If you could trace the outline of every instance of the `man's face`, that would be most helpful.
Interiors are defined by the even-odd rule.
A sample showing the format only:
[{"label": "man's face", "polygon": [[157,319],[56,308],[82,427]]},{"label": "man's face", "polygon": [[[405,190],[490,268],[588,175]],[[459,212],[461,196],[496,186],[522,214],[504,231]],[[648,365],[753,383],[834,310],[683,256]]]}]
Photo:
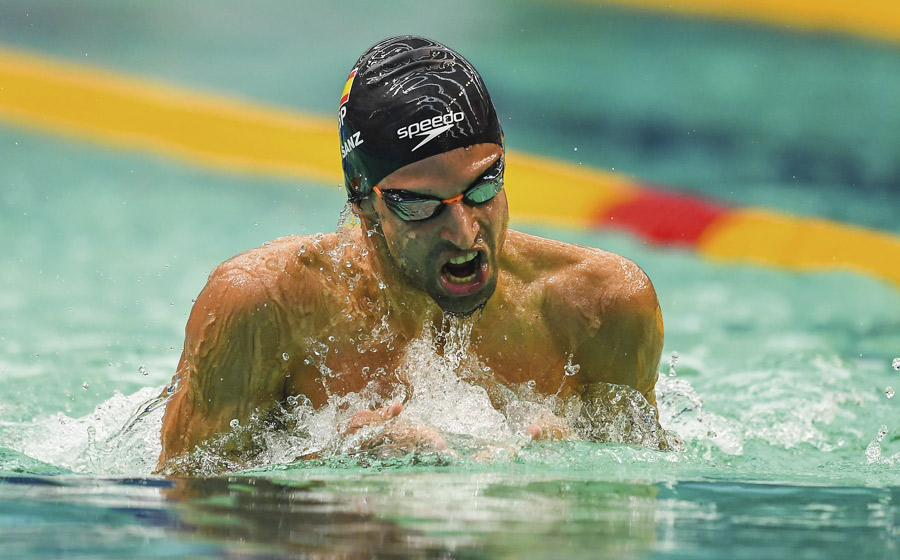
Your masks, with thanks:
[{"label": "man's face", "polygon": [[[468,314],[483,306],[493,293],[497,283],[499,254],[502,249],[508,222],[508,209],[505,191],[501,190],[494,198],[480,204],[472,205],[460,200],[447,204],[436,216],[420,221],[404,221],[387,206],[382,198],[373,193],[370,197],[384,236],[387,254],[382,256],[386,265],[393,266],[410,288],[424,291],[447,313]],[[482,177],[503,154],[500,146],[493,144],[479,144],[430,157],[398,169],[378,184],[381,190],[401,190],[413,194],[449,199],[458,196],[480,182]]]}]

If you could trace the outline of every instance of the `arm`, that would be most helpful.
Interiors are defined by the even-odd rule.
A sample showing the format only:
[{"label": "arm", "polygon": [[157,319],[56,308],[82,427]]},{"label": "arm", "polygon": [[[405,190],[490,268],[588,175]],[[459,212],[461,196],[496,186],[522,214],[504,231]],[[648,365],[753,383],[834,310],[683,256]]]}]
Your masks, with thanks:
[{"label": "arm", "polygon": [[585,371],[587,382],[604,382],[630,386],[640,392],[652,406],[656,406],[655,386],[658,379],[658,370],[662,349],[664,333],[662,317],[654,289],[648,280],[645,288],[626,297],[619,297],[608,307],[599,327],[590,335],[578,349],[577,356],[581,364],[590,364],[590,370]]},{"label": "arm", "polygon": [[162,447],[160,466],[174,456],[189,450],[212,435],[229,431],[232,418],[244,422],[256,408],[262,410],[282,399],[284,380],[279,338],[278,309],[268,294],[264,280],[227,263],[215,270],[195,303],[186,327],[185,346],[178,366],[179,388],[167,405],[161,435]]},{"label": "arm", "polygon": [[569,345],[573,348],[573,362],[580,365],[578,380],[583,387],[599,382],[626,385],[638,390],[652,405],[656,405],[655,388],[664,335],[662,316],[655,291],[649,279],[638,266],[623,257],[607,254],[602,259],[586,261],[575,276],[569,278],[566,300],[568,304]]}]

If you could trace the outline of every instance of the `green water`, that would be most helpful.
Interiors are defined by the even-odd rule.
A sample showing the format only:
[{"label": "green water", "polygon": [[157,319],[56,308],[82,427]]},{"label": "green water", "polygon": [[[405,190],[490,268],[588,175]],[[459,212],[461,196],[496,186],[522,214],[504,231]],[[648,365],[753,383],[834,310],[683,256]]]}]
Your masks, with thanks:
[{"label": "green water", "polygon": [[[514,228],[623,253],[647,270],[657,289],[667,326],[659,392],[662,423],[686,440],[683,454],[630,446],[576,442],[530,445],[511,437],[515,453],[490,463],[430,455],[390,459],[347,457],[297,463],[286,461],[225,477],[172,479],[150,476],[158,449],[156,415],[118,439],[117,430],[173,375],[187,314],[209,271],[223,259],[281,235],[335,230],[343,199],[336,186],[224,174],[162,159],[0,125],[0,382],[0,540],[11,558],[276,558],[297,555],[498,558],[620,557],[625,558],[897,558],[900,547],[900,397],[887,398],[885,388],[900,389],[900,374],[890,364],[900,353],[900,293],[877,280],[849,273],[795,274],[769,268],[712,264],[684,251],[653,247],[616,232],[558,229],[512,220]],[[633,14],[596,6],[533,2],[451,3],[439,17],[411,2],[387,8],[340,2],[326,4],[193,2],[167,7],[146,3],[0,2],[0,42],[189,87],[310,111],[329,112],[354,57],[380,37],[409,30],[432,35],[463,51],[483,72],[504,120],[509,145],[727,199],[898,231],[898,48],[866,41]],[[667,363],[677,353],[673,377]]]}]

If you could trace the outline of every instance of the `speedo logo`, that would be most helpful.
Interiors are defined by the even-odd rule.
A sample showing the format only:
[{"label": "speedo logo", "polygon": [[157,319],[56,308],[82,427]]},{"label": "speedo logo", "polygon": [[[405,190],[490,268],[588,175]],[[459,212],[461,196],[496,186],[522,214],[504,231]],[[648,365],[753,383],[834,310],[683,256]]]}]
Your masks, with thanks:
[{"label": "speedo logo", "polygon": [[442,133],[447,131],[456,123],[463,121],[465,118],[464,112],[456,112],[450,111],[443,115],[439,115],[429,119],[425,119],[407,126],[402,127],[397,130],[397,134],[400,139],[418,137],[422,137],[422,140],[410,151],[414,151],[426,144]]}]

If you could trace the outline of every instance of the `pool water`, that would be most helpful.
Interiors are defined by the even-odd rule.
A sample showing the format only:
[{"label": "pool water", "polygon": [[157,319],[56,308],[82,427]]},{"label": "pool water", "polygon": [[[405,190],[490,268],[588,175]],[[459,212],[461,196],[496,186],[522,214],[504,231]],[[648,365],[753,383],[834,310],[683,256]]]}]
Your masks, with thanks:
[{"label": "pool water", "polygon": [[[285,453],[218,477],[155,476],[160,409],[133,423],[133,415],[169,381],[179,356],[187,314],[210,269],[231,255],[283,235],[335,230],[344,199],[340,188],[314,181],[239,174],[0,124],[0,238],[6,241],[0,260],[0,537],[9,558],[279,558],[284,557],[565,558],[896,558],[900,553],[900,401],[889,389],[900,389],[900,293],[895,286],[852,272],[804,273],[706,261],[688,250],[656,247],[620,233],[511,220],[515,229],[618,252],[637,262],[655,282],[667,327],[658,391],[661,424],[684,440],[682,451],[660,451],[634,445],[580,442],[527,443],[477,399],[444,428],[461,450],[502,449],[485,462],[471,453],[392,456],[347,453],[295,462],[277,437],[269,447]],[[582,4],[457,2],[442,19],[414,26],[471,56],[494,94],[510,146],[741,204],[752,204],[900,233],[900,168],[896,168],[900,53],[895,46],[854,38],[658,16]],[[329,115],[352,60],[374,40],[412,27],[414,4],[376,10],[339,3],[304,8],[293,2],[268,2],[259,7],[198,2],[166,9],[95,1],[72,7],[48,3],[4,2],[0,39],[8,45],[201,90]],[[431,404],[453,407],[470,388],[449,377],[446,397]]]}]

